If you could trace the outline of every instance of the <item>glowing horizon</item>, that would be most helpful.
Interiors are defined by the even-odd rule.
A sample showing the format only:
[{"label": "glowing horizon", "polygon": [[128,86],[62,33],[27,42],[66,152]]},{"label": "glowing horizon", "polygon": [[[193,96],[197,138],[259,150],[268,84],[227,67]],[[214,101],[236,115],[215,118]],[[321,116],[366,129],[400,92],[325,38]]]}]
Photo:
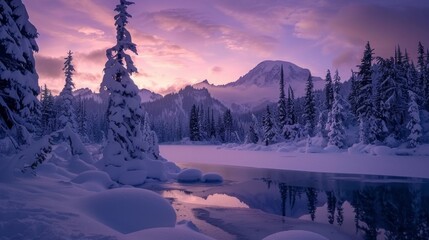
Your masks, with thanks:
[{"label": "glowing horizon", "polygon": [[[414,2],[402,0],[373,2],[369,0],[361,1],[324,1],[298,0],[278,1],[239,0],[235,1],[221,0],[212,1],[206,0],[195,1],[191,0],[135,0],[135,4],[128,7],[132,17],[129,22],[128,27],[137,46],[139,55],[133,57],[139,73],[132,77],[138,86],[163,94],[175,91],[188,84],[193,84],[206,79],[212,84],[223,84],[234,81],[264,60],[282,60],[292,62],[301,67],[310,69],[313,75],[324,77],[327,69],[339,69],[342,79],[347,79],[350,75],[350,70],[359,64],[365,42],[369,40],[377,56],[392,56],[396,45],[400,45],[402,49],[408,49],[411,58],[415,60],[418,42],[422,41],[424,47],[429,48],[429,32],[423,30],[428,21],[429,2],[420,1]],[[40,33],[37,41],[41,50],[36,55],[36,67],[40,76],[39,85],[45,84],[56,93],[64,86],[63,64],[67,51],[73,51],[76,74],[73,79],[77,89],[87,87],[98,92],[106,60],[105,50],[115,44],[114,10],[117,0],[82,0],[78,1],[60,0],[41,0],[35,1],[23,0],[32,21]]]}]

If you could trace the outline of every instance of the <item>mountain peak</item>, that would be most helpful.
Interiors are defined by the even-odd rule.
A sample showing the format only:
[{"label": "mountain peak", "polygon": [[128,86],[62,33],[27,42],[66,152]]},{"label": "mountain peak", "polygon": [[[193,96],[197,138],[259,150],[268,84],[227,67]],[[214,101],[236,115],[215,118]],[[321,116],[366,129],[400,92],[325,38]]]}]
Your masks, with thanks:
[{"label": "mountain peak", "polygon": [[241,77],[235,82],[227,84],[229,86],[244,86],[255,85],[259,87],[268,87],[274,85],[278,85],[280,78],[280,71],[282,65],[283,67],[285,80],[286,82],[297,81],[301,81],[307,79],[310,73],[311,72],[307,69],[302,68],[292,63],[285,61],[275,60],[267,60],[260,63],[254,68],[245,75]]}]

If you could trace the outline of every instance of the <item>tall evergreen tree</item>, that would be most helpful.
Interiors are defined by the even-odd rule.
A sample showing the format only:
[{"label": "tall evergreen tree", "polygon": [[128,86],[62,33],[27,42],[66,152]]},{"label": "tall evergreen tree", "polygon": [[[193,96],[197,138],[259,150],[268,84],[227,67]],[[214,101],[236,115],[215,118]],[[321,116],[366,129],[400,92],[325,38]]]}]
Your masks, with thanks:
[{"label": "tall evergreen tree", "polygon": [[264,144],[267,146],[272,143],[274,139],[276,134],[274,128],[274,124],[272,120],[272,117],[270,109],[268,105],[267,104],[266,113],[263,118],[263,124],[262,122],[263,128],[263,135],[264,133],[263,140]]},{"label": "tall evergreen tree", "polygon": [[38,84],[38,76],[36,72],[33,52],[39,50],[35,39],[38,35],[36,28],[30,23],[28,14],[21,0],[5,0],[0,2],[0,43],[0,139],[9,138],[16,147],[27,144],[31,142],[31,133],[35,132],[40,113],[39,108],[39,103],[37,96],[40,91]]},{"label": "tall evergreen tree", "polygon": [[294,92],[290,85],[289,85],[288,89],[287,106],[287,113],[286,124],[289,125],[293,125],[295,124],[297,120],[296,121],[295,105]]},{"label": "tall evergreen tree", "polygon": [[232,141],[233,131],[233,120],[231,111],[228,109],[227,109],[224,114],[224,122],[225,136],[225,140],[226,142],[230,142]]},{"label": "tall evergreen tree", "polygon": [[124,167],[127,161],[147,159],[143,147],[141,127],[140,126],[143,116],[140,98],[138,94],[139,90],[131,78],[131,74],[137,72],[130,55],[126,54],[127,49],[136,54],[137,54],[136,45],[132,42],[131,35],[126,28],[128,20],[131,16],[127,11],[127,7],[135,3],[125,0],[120,0],[120,3],[116,6],[115,10],[118,14],[114,17],[116,29],[116,44],[105,52],[108,59],[105,65],[103,79],[101,86],[109,95],[109,102],[107,114],[108,125],[107,144],[104,149],[103,158],[106,170],[114,180],[120,181],[121,177],[126,175],[128,170]]},{"label": "tall evergreen tree", "polygon": [[43,89],[42,87],[41,102],[41,118],[40,123],[41,121],[40,130],[40,136],[43,136],[52,133],[55,129],[55,123],[56,113],[54,107],[54,98],[51,93],[51,91],[47,88],[46,83]]},{"label": "tall evergreen tree", "polygon": [[369,120],[372,114],[372,107],[373,109],[372,100],[372,69],[373,51],[374,51],[371,47],[369,42],[367,42],[364,53],[363,57],[359,66],[358,78],[358,82],[359,90],[357,96],[357,103],[359,104],[357,108],[357,113],[359,118],[360,126],[359,134],[360,142],[367,144],[372,141],[368,131],[370,125]]},{"label": "tall evergreen tree", "polygon": [[420,124],[420,119],[419,110],[418,106],[416,102],[416,98],[415,93],[410,91],[409,96],[410,94],[410,101],[408,105],[409,106],[408,111],[409,117],[409,121],[406,126],[410,133],[409,134],[407,139],[408,141],[408,145],[411,149],[412,148],[416,147],[419,143],[422,135],[422,128]]},{"label": "tall evergreen tree", "polygon": [[352,113],[356,116],[358,116],[357,112],[358,104],[358,98],[357,100],[359,89],[359,81],[358,83],[356,76],[356,74],[352,69],[351,74],[351,79],[350,77],[351,85],[351,89],[348,98],[348,100],[350,104]]},{"label": "tall evergreen tree", "polygon": [[76,102],[77,107],[76,108],[76,115],[77,131],[81,137],[82,141],[85,142],[89,141],[88,134],[88,119],[86,107],[86,101],[85,99],[79,98]]},{"label": "tall evergreen tree", "polygon": [[417,67],[418,73],[418,86],[419,84],[418,91],[419,89],[418,95],[421,96],[422,102],[421,106],[425,106],[426,104],[426,93],[425,89],[427,88],[429,83],[427,77],[428,68],[427,63],[425,59],[425,50],[421,42],[419,42],[418,47]]},{"label": "tall evergreen tree", "polygon": [[287,121],[287,113],[286,100],[284,86],[284,75],[283,66],[282,64],[281,69],[280,83],[279,85],[280,89],[280,93],[279,98],[277,105],[278,118],[277,120],[279,128],[279,129],[283,129],[283,128]]},{"label": "tall evergreen tree", "polygon": [[75,111],[73,106],[75,101],[74,97],[72,93],[74,86],[75,88],[72,77],[75,71],[74,67],[72,63],[73,59],[71,50],[70,52],[69,50],[68,55],[65,59],[63,70],[65,75],[65,84],[60,94],[59,101],[60,110],[58,119],[59,123],[59,128],[64,128],[68,123],[73,130],[77,131],[77,125]]},{"label": "tall evergreen tree", "polygon": [[315,124],[316,115],[315,102],[314,91],[313,87],[313,83],[311,74],[309,74],[306,85],[306,91],[304,107],[304,113],[305,129],[306,133],[310,136],[314,136]]},{"label": "tall evergreen tree", "polygon": [[200,127],[198,115],[198,110],[195,104],[192,107],[190,115],[190,121],[189,125],[190,133],[190,140],[193,141],[201,141]]},{"label": "tall evergreen tree", "polygon": [[344,124],[346,111],[343,106],[344,100],[340,94],[340,78],[337,70],[334,77],[335,82],[333,87],[334,91],[334,100],[332,108],[329,114],[329,119],[327,123],[328,139],[328,144],[337,146],[339,148],[345,148],[345,129]]},{"label": "tall evergreen tree", "polygon": [[325,96],[326,94],[325,104],[326,108],[328,111],[331,110],[334,99],[334,92],[333,87],[331,74],[329,68],[327,71],[325,82],[326,82],[325,87]]}]

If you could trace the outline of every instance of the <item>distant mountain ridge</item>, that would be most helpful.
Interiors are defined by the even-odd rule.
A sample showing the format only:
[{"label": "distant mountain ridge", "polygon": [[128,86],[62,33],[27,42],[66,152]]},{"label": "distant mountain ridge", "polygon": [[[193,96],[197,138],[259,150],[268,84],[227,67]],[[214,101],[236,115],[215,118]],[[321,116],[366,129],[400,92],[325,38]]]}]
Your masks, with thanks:
[{"label": "distant mountain ridge", "polygon": [[[300,67],[292,63],[284,61],[274,61],[268,60],[260,63],[246,74],[235,81],[224,85],[216,85],[210,84],[208,80],[203,81],[192,86],[199,89],[206,88],[214,98],[219,100],[234,111],[251,111],[269,102],[274,102],[278,100],[279,92],[279,86],[281,67],[283,65],[285,84],[285,89],[290,85],[294,91],[296,97],[304,96],[306,82],[310,74],[309,70]],[[315,89],[322,89],[324,85],[324,81],[319,77],[312,76]]]},{"label": "distant mountain ridge", "polygon": [[[99,93],[94,93],[91,89],[87,88],[80,88],[82,89],[77,89],[73,91],[73,95],[77,98],[86,99],[91,99],[98,103],[102,103],[102,99]],[[147,89],[140,89],[138,93],[141,99],[141,103],[151,102],[162,98],[162,95],[159,94],[151,91]]]}]

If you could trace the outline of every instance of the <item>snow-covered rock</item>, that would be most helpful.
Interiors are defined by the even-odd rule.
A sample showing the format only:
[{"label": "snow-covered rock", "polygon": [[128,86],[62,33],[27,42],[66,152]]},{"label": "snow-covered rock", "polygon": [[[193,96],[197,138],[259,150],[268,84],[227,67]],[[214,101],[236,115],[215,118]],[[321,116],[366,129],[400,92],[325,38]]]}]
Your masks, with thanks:
[{"label": "snow-covered rock", "polygon": [[300,230],[291,230],[289,231],[285,231],[276,233],[268,236],[263,239],[264,240],[328,240],[327,238],[323,237],[324,236],[312,232]]},{"label": "snow-covered rock", "polygon": [[151,228],[174,227],[176,222],[176,215],[175,210],[170,206],[169,202],[154,192],[142,189],[132,188],[122,188],[109,190],[81,199],[78,205],[84,212],[97,221],[122,233],[129,233]]},{"label": "snow-covered rock", "polygon": [[147,176],[147,171],[143,170],[132,170],[130,171],[126,171],[121,173],[118,178],[118,182],[125,185],[130,185],[134,186],[143,184],[146,180]]},{"label": "snow-covered rock", "polygon": [[202,182],[209,183],[218,183],[223,182],[223,178],[220,174],[216,173],[206,173],[202,175],[201,180]]},{"label": "snow-covered rock", "polygon": [[188,168],[190,169],[185,169],[180,172],[177,176],[177,181],[180,182],[188,183],[193,182],[198,182],[201,180],[202,176],[202,172],[198,169]]}]

